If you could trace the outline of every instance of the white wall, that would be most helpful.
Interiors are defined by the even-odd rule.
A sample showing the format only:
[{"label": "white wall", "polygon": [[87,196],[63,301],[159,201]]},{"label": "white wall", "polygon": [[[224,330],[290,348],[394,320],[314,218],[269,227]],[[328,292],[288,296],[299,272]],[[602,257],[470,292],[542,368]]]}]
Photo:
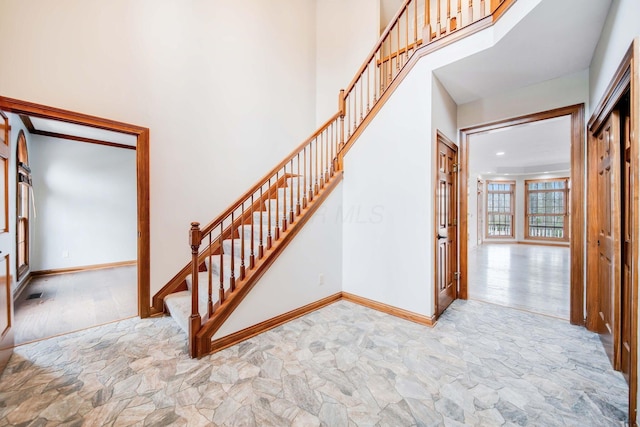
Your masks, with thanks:
[{"label": "white wall", "polygon": [[382,108],[345,157],[344,212],[352,212],[344,221],[343,256],[343,291],[428,316],[432,314],[433,299],[432,238],[433,231],[432,196],[432,160],[431,103],[431,75],[424,72],[424,63],[419,63]]},{"label": "white wall", "polygon": [[343,183],[340,183],[328,197],[260,280],[214,336],[213,340],[222,337],[342,291],[342,211]]},{"label": "white wall", "polygon": [[589,73],[587,69],[576,73],[497,95],[493,97],[480,99],[466,104],[460,105],[458,109],[458,128],[463,129],[472,126],[549,110],[566,106],[584,103],[587,105],[589,100]]},{"label": "white wall", "polygon": [[640,36],[640,25],[637,20],[640,15],[640,3],[636,0],[613,0],[612,4],[590,66],[590,78],[589,82],[590,92],[590,103],[589,116],[593,113],[593,109],[597,106],[634,38]]},{"label": "white wall", "polygon": [[[432,126],[434,130],[434,137],[435,138],[435,130],[439,130],[448,138],[452,141],[457,144],[458,140],[457,129],[457,105],[435,75],[432,77],[432,89],[431,93],[432,103]],[[433,139],[434,145],[437,141]]]},{"label": "white wall", "polygon": [[93,265],[137,259],[137,224],[136,153],[132,150],[78,142],[34,135],[31,142],[30,153],[36,214],[32,219],[31,252],[31,271]]},{"label": "white wall", "polygon": [[151,131],[150,149],[151,293],[155,293],[189,260],[187,233],[190,221],[208,222],[279,161],[315,129],[315,2],[308,0],[251,0],[186,2],[178,0],[114,0],[106,2],[89,2],[82,0],[4,0],[0,20],[0,57],[9,59],[0,61],[0,94],[11,97],[149,127]]},{"label": "white wall", "polygon": [[371,0],[316,0],[316,98],[317,102],[316,111],[316,123],[319,127],[338,111],[338,100],[339,90],[347,87],[379,38],[378,28],[380,16],[380,2]]}]

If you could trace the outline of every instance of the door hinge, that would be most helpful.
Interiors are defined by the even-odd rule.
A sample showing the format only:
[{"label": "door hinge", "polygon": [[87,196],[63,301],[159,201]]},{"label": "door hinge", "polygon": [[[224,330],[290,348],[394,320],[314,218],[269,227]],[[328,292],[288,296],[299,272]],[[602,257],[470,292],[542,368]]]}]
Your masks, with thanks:
[{"label": "door hinge", "polygon": [[455,280],[459,280],[460,278],[460,272],[454,272],[454,278]]},{"label": "door hinge", "polygon": [[453,163],[452,168],[453,166],[453,168],[452,172],[457,173],[459,168],[459,164],[457,163]]}]

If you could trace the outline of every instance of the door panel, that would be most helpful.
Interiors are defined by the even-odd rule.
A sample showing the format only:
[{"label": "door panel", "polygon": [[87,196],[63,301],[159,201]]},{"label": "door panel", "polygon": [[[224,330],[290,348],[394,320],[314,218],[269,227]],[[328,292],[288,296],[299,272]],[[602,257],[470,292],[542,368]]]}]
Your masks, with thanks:
[{"label": "door panel", "polygon": [[619,368],[628,383],[631,370],[631,302],[632,296],[631,292],[632,280],[632,217],[631,213],[634,208],[631,183],[632,171],[631,146],[631,121],[627,98],[620,116],[622,131],[621,137],[622,141],[622,214],[622,271],[620,319],[620,343]]},{"label": "door panel", "polygon": [[457,206],[457,147],[438,133],[438,169],[437,173],[438,179],[435,196],[436,240],[436,288],[437,292],[436,311],[437,317],[446,309],[457,296]]},{"label": "door panel", "polygon": [[[12,329],[13,315],[13,302],[11,286],[12,281],[9,268],[9,247],[4,243],[10,240],[5,238],[1,240],[0,249],[0,374],[6,365],[11,355],[14,342]],[[0,162],[4,167],[0,172],[2,175],[0,182],[0,233],[6,233],[8,230],[8,175],[9,145],[9,125],[8,118],[4,113],[0,112]]]},{"label": "door panel", "polygon": [[618,369],[619,363],[618,341],[619,337],[619,322],[620,280],[620,215],[620,143],[619,116],[618,112],[614,111],[597,136],[598,170],[597,182],[598,192],[598,271],[598,323],[597,328],[602,342],[614,368]]}]

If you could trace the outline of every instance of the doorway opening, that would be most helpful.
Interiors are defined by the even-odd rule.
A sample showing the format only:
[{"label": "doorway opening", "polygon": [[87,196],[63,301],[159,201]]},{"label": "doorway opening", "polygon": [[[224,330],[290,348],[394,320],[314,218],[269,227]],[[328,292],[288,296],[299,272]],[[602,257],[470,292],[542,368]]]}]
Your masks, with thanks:
[{"label": "doorway opening", "polygon": [[[14,117],[20,117],[25,129],[32,130],[37,135],[62,141],[82,147],[100,148],[114,152],[120,150],[134,153],[131,157],[132,177],[136,182],[132,185],[133,205],[136,211],[135,218],[132,224],[135,242],[135,249],[131,257],[138,266],[132,266],[135,295],[134,313],[142,317],[148,317],[150,312],[149,257],[149,130],[146,128],[4,97],[0,97],[0,110]],[[33,193],[30,189],[32,182],[33,157],[29,166],[21,152],[17,149],[16,158],[17,165],[16,202],[24,201],[22,207],[19,202],[16,207],[16,252],[12,260],[19,265],[16,271],[16,277],[10,278],[12,292],[15,290],[18,276],[23,282],[29,277],[29,254],[33,255],[33,245],[29,251],[29,234],[34,225],[29,226],[29,204],[33,202]],[[106,263],[98,263],[87,267],[104,267],[104,270],[65,268],[43,269],[42,277],[55,277],[46,275],[61,273],[85,274],[94,273],[104,274],[111,267],[120,267]],[[86,227],[78,227],[76,238],[88,240],[88,246],[101,244],[100,239],[92,239],[96,233],[87,233]],[[110,134],[124,134],[134,142],[130,144],[120,144],[96,135]],[[15,342],[13,333],[6,335],[0,344],[1,349],[10,348]],[[13,297],[6,303],[11,313],[12,325],[15,326]],[[63,131],[48,129],[42,123],[55,124]],[[89,133],[76,133],[69,131],[74,126]],[[69,257],[69,252],[64,250],[58,255]],[[20,232],[20,222],[24,223],[24,233]],[[76,162],[75,167],[79,168],[83,166],[82,162]],[[57,172],[69,169],[62,166]],[[77,145],[77,141],[87,143]],[[78,182],[80,188],[84,183]]]},{"label": "doorway opening", "polygon": [[[584,250],[584,209],[583,205],[584,153],[584,106],[581,104],[519,117],[461,130],[461,183],[460,194],[474,196],[460,198],[461,218],[466,219],[472,217],[473,221],[461,220],[460,241],[461,275],[459,295],[463,299],[469,298],[470,249],[488,241],[508,243],[486,245],[494,252],[501,252],[498,259],[504,263],[504,259],[522,259],[523,254],[517,255],[518,251],[531,251],[536,246],[517,244],[516,240],[520,235],[525,243],[542,242],[556,247],[544,246],[543,253],[557,250],[559,254],[547,254],[549,262],[557,264],[560,272],[570,263],[569,277],[559,281],[568,279],[569,290],[568,318],[572,324],[584,325],[584,274],[583,270]],[[518,171],[510,169],[479,172],[494,172],[483,175],[479,184],[477,176],[471,176],[471,140],[485,135],[498,134],[516,126],[537,126],[546,121],[548,125],[562,127],[564,122],[568,128],[568,164],[548,164],[541,166],[549,170],[529,170],[533,173],[550,172],[545,176],[535,175],[523,176],[522,171],[527,172],[526,166],[518,166],[520,178],[514,180],[511,174]],[[486,155],[496,157],[506,156],[506,148],[498,149],[496,145]],[[485,253],[485,258],[480,257],[473,262],[495,258]],[[521,195],[521,201],[516,208],[519,187]],[[476,225],[479,212],[481,225]],[[502,171],[502,176],[495,175]],[[478,198],[481,202],[478,209]]]}]

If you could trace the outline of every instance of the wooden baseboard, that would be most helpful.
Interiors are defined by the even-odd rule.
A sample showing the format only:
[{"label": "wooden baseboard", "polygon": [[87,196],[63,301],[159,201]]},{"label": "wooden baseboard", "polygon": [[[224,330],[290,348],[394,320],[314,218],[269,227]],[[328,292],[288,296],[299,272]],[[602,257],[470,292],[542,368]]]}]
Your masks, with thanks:
[{"label": "wooden baseboard", "polygon": [[137,265],[137,260],[131,261],[125,261],[109,263],[74,267],[69,267],[65,268],[44,270],[35,271],[31,271],[30,274],[32,277],[61,274],[102,269],[109,268],[127,266]]},{"label": "wooden baseboard", "polygon": [[[32,273],[28,272],[24,278],[19,282],[18,286],[13,294],[13,298],[14,302],[18,300],[21,295],[27,287],[32,278]],[[10,283],[12,283],[12,277],[10,277]]]},{"label": "wooden baseboard", "polygon": [[211,353],[219,351],[229,347],[267,331],[304,315],[324,307],[341,299],[343,294],[337,293],[335,294],[299,308],[293,310],[265,321],[239,331],[216,340],[213,340],[211,344]]},{"label": "wooden baseboard", "polygon": [[401,318],[423,325],[433,327],[436,322],[435,316],[425,316],[403,309],[395,307],[382,303],[352,294],[344,292],[342,292],[342,299],[357,304],[397,317]]}]

